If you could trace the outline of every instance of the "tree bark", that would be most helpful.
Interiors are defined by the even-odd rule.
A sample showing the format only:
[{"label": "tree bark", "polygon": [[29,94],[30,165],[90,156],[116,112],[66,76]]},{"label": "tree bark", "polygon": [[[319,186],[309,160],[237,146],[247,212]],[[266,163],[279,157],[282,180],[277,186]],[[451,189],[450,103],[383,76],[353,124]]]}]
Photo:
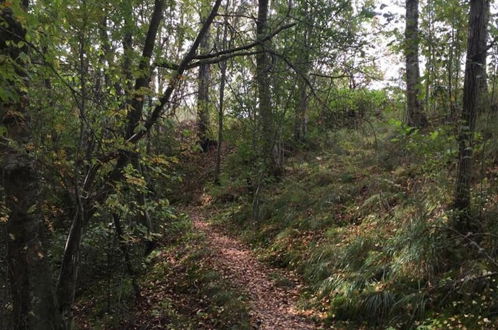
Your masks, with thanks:
[{"label": "tree bark", "polygon": [[[487,67],[487,56],[484,56],[483,59],[482,65],[479,66],[477,76],[479,88],[478,95],[479,93],[479,98],[482,98],[481,107],[477,110],[483,112],[489,110],[490,106],[488,96]],[[489,32],[487,28],[487,25],[489,21],[490,9],[490,1],[486,1],[484,4],[484,8],[483,19],[486,25],[483,38],[482,36],[479,40],[480,44],[479,48],[486,50],[486,55],[487,55],[488,42],[489,36]]]},{"label": "tree bark", "polygon": [[[26,31],[5,1],[0,1],[0,21],[4,30],[0,36],[0,54],[9,58],[3,65],[12,65],[17,75],[8,87],[14,96],[11,100],[4,99],[0,101],[0,114],[3,125],[7,128],[6,137],[0,142],[0,151],[2,155],[1,167],[6,204],[9,211],[7,226],[7,255],[8,269],[13,305],[13,325],[15,329],[61,329],[62,325],[53,289],[51,278],[52,274],[41,239],[42,223],[38,210],[40,204],[39,187],[39,177],[34,158],[30,152],[31,141],[30,120],[27,95],[22,91],[28,82],[26,64],[22,57],[28,53],[28,46],[18,46],[25,39]],[[28,1],[22,1],[22,7],[26,12],[28,8]]]},{"label": "tree bark", "polygon": [[451,42],[449,48],[449,55],[447,72],[448,76],[448,101],[449,117],[452,118],[453,116],[454,111],[453,92],[453,73],[454,61],[455,49],[454,49],[456,44],[455,39],[455,31],[454,24],[452,21],[451,32]]},{"label": "tree bark", "polygon": [[[208,64],[201,64],[198,69],[198,87],[197,110],[197,118],[198,138],[199,144],[204,152],[208,151],[209,145],[208,147],[209,113],[209,109],[210,65]],[[199,48],[200,52],[204,54],[208,53],[210,49],[210,36],[208,31],[202,39]],[[205,17],[201,17],[201,25],[204,24]]]},{"label": "tree bark", "polygon": [[132,31],[134,23],[132,19],[133,19],[133,3],[130,1],[125,1],[121,4],[124,12],[124,33],[122,42],[123,52],[123,72],[125,80],[124,89],[128,92],[133,91],[133,75],[131,70],[132,68],[133,44],[133,38]]},{"label": "tree bark", "polygon": [[134,95],[130,101],[131,109],[128,115],[126,134],[125,137],[128,139],[133,136],[142,116],[144,101],[145,97],[143,89],[148,88],[151,77],[150,63],[155,45],[160,23],[161,22],[166,1],[164,0],[155,0],[154,8],[153,12],[146,37],[141,59],[139,66],[139,75],[135,82]]},{"label": "tree bark", "polygon": [[[218,120],[218,137],[217,150],[215,170],[214,179],[214,183],[220,185],[221,163],[223,136],[224,103],[225,90],[227,67],[227,62],[226,60],[219,63],[221,74],[220,80],[219,95]],[[228,15],[225,15],[223,27],[223,34],[221,44],[222,51],[228,48],[228,27],[229,29]],[[231,1],[227,0],[225,7],[225,14],[227,14],[230,2]]]},{"label": "tree bark", "polygon": [[454,200],[454,207],[461,213],[457,216],[456,225],[457,229],[461,231],[469,230],[474,228],[476,224],[471,222],[469,215],[471,204],[471,186],[473,155],[475,124],[478,110],[482,105],[480,93],[482,87],[480,77],[487,53],[486,45],[487,29],[489,6],[489,0],[471,0],[471,4],[469,18],[469,26],[467,56],[465,71],[463,106],[463,112],[461,118],[461,124],[458,137],[459,145],[459,149],[458,168],[456,182],[456,190]]},{"label": "tree bark", "polygon": [[406,76],[406,91],[407,107],[406,120],[408,125],[414,127],[423,127],[427,126],[427,120],[422,111],[420,99],[420,87],[419,50],[418,21],[419,13],[418,8],[419,4],[419,0],[406,0],[406,18],[405,41]]},{"label": "tree bark", "polygon": [[[294,124],[294,138],[296,142],[304,142],[306,138],[307,128],[307,118],[308,96],[308,86],[305,78],[308,74],[310,66],[310,49],[309,40],[311,32],[312,24],[308,23],[304,28],[305,28],[303,35],[301,49],[302,55],[300,64],[298,68],[301,72],[298,76],[298,93]],[[305,9],[307,13],[307,8],[305,8]]]},{"label": "tree bark", "polygon": [[[277,146],[276,142],[274,122],[271,99],[271,91],[269,83],[269,73],[271,69],[270,59],[267,52],[270,46],[268,39],[258,44],[257,49],[259,52],[256,56],[256,78],[259,106],[259,116],[262,133],[262,156],[271,175],[279,176],[281,172],[281,165],[279,161]],[[266,36],[268,29],[268,10],[269,0],[259,0],[258,5],[257,30],[257,36],[258,40],[262,39]]]}]

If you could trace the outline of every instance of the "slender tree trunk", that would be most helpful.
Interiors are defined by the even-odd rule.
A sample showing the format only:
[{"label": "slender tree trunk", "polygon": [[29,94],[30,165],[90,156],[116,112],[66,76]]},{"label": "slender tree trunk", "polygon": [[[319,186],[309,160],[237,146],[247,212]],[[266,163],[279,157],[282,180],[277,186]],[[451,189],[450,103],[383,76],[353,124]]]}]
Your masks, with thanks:
[{"label": "slender tree trunk", "polygon": [[220,184],[221,164],[221,160],[223,137],[223,130],[224,108],[224,100],[226,77],[226,69],[227,63],[225,61],[221,63],[221,71],[219,99],[218,120],[218,136],[217,151],[215,171],[215,178],[214,180],[216,184]]},{"label": "slender tree trunk", "polygon": [[474,141],[473,136],[475,129],[476,117],[478,110],[482,105],[479,93],[482,87],[480,77],[485,60],[487,51],[485,42],[487,35],[487,31],[489,0],[471,0],[471,4],[469,18],[469,26],[467,56],[465,71],[464,91],[463,102],[463,111],[461,119],[461,124],[458,138],[459,144],[459,150],[458,169],[456,181],[456,191],[454,201],[454,206],[456,210],[460,211],[457,220],[456,226],[458,230],[464,231],[474,229],[476,224],[471,222],[469,215],[471,204],[471,185]]},{"label": "slender tree trunk", "polygon": [[[275,150],[277,145],[275,139],[275,131],[273,113],[272,109],[269,73],[271,66],[269,57],[267,51],[270,46],[268,41],[263,41],[256,47],[259,52],[256,56],[256,77],[259,106],[259,116],[262,132],[262,156],[269,171],[272,175],[279,176],[281,171],[281,164],[279,163],[278,150]],[[268,26],[268,0],[259,0],[258,4],[257,31],[257,38],[261,39],[267,34]]]},{"label": "slender tree trunk", "polygon": [[[57,283],[57,295],[62,315],[69,328],[72,321],[72,314],[71,307],[75,298],[77,276],[78,276],[80,256],[80,247],[85,219],[86,208],[83,201],[79,182],[77,177],[75,180],[75,199],[76,210],[67,240]],[[78,152],[86,148],[85,159],[88,163],[91,158],[91,137],[85,120],[88,94],[87,87],[87,80],[88,66],[86,60],[86,53],[87,43],[86,29],[88,18],[86,11],[85,13],[83,26],[79,32],[79,51],[80,97],[79,105],[80,119],[80,126]],[[86,1],[83,1],[81,6],[86,7]],[[80,172],[79,167],[76,167],[76,173]]]},{"label": "slender tree trunk", "polygon": [[[490,107],[489,101],[487,77],[487,56],[484,56],[482,65],[478,66],[477,80],[478,78],[479,89],[478,93],[480,98],[482,98],[481,107],[477,110],[480,112],[488,111]],[[486,26],[485,30],[484,35],[480,40],[480,49],[485,49],[487,54],[488,41],[489,37],[489,32],[487,28],[487,25],[489,21],[490,9],[490,1],[488,1],[483,5],[485,6],[484,11],[483,18],[485,22]]]},{"label": "slender tree trunk", "polygon": [[448,76],[448,103],[449,117],[452,118],[453,116],[454,111],[453,92],[453,74],[455,47],[455,29],[452,22],[451,35],[451,40],[449,52],[448,66],[447,70]]},{"label": "slender tree trunk", "polygon": [[428,28],[427,29],[428,37],[427,35],[428,51],[425,73],[425,108],[428,113],[431,109],[431,95],[433,79],[434,78],[432,74],[434,65],[433,57],[433,44],[434,40],[433,25],[433,16],[434,10],[432,1],[428,0],[426,5],[427,11]]},{"label": "slender tree trunk", "polygon": [[[306,138],[307,128],[307,118],[308,96],[308,86],[304,78],[308,75],[310,64],[310,51],[309,38],[310,38],[312,23],[307,23],[304,31],[301,48],[302,53],[301,62],[299,68],[301,75],[298,75],[298,98],[294,122],[294,138],[296,142],[304,142]],[[308,12],[307,6],[304,11]]]},{"label": "slender tree trunk", "polygon": [[166,1],[164,0],[155,0],[154,8],[147,33],[139,67],[140,75],[136,78],[133,96],[129,102],[131,106],[131,110],[128,114],[127,122],[127,126],[125,134],[125,138],[128,140],[137,133],[135,131],[142,117],[145,95],[143,95],[142,90],[148,88],[151,79],[150,64],[155,45],[160,23],[163,17],[163,12]]},{"label": "slender tree trunk", "polygon": [[460,98],[461,92],[461,81],[460,77],[463,70],[461,64],[462,59],[462,55],[464,51],[463,46],[460,45],[458,41],[458,36],[461,31],[461,27],[456,27],[455,35],[457,40],[456,40],[454,60],[454,70],[452,88],[452,95],[453,93],[452,102],[452,117],[455,118],[459,115],[457,112],[458,108],[455,102]]},{"label": "slender tree trunk", "polygon": [[298,77],[298,101],[295,115],[294,132],[294,137],[297,142],[303,142],[306,140],[307,126],[307,118],[308,98],[308,94],[307,85],[303,77]]},{"label": "slender tree trunk", "polygon": [[133,44],[133,38],[132,31],[134,22],[133,21],[133,3],[130,1],[123,1],[122,3],[124,14],[124,34],[122,42],[123,50],[123,64],[122,68],[125,80],[124,88],[127,93],[133,90],[133,75],[131,70],[132,68]]},{"label": "slender tree trunk", "polygon": [[[0,1],[0,21],[4,30],[0,35],[0,54],[9,58],[17,75],[8,87],[15,96],[13,100],[3,100],[0,104],[0,114],[3,125],[7,128],[6,139],[0,142],[0,151],[2,155],[1,167],[6,204],[9,211],[9,217],[6,228],[8,236],[7,247],[7,260],[13,307],[13,324],[15,329],[61,329],[62,323],[58,311],[51,278],[52,274],[45,250],[42,245],[41,234],[43,227],[38,211],[39,205],[39,178],[36,164],[29,147],[31,142],[30,119],[28,108],[28,96],[21,91],[27,83],[26,63],[22,59],[22,54],[27,54],[29,49],[25,46],[19,48],[16,44],[25,39],[26,31],[16,18],[8,6],[3,7],[6,1]],[[28,1],[22,1],[23,10],[28,10]],[[12,147],[8,140],[15,142],[16,146]]]},{"label": "slender tree trunk", "polygon": [[[208,135],[209,127],[209,99],[210,77],[210,64],[203,64],[199,66],[198,73],[197,118],[198,138],[199,144],[205,153],[209,147],[208,143],[209,141]],[[203,54],[208,53],[210,49],[210,35],[208,31],[204,36],[199,46],[199,51]],[[201,13],[201,25],[203,25],[205,20],[204,13]]]},{"label": "slender tree trunk", "polygon": [[[225,86],[226,80],[227,65],[227,61],[222,61],[220,64],[221,75],[220,80],[219,98],[218,119],[218,138],[217,151],[214,181],[216,184],[220,184],[221,164],[221,158],[223,138],[223,129],[224,107]],[[222,51],[223,50],[227,49],[228,37],[228,10],[230,2],[231,1],[227,0],[225,7],[225,14],[223,29],[223,38],[221,44]]]},{"label": "slender tree trunk", "polygon": [[[304,142],[306,139],[308,119],[307,117],[308,99],[308,86],[306,82],[304,77],[298,77],[298,99],[296,111],[295,115],[294,132],[294,137],[297,142]],[[307,75],[309,66],[307,63],[303,65],[302,75]],[[308,61],[309,57],[305,55],[305,60]]]},{"label": "slender tree trunk", "polygon": [[407,124],[414,127],[423,127],[427,125],[427,120],[422,111],[420,99],[420,85],[419,54],[418,18],[419,14],[418,10],[419,0],[406,0],[406,18],[405,41],[406,73],[406,88],[407,110]]},{"label": "slender tree trunk", "polygon": [[76,286],[80,260],[80,248],[83,232],[83,225],[85,222],[85,216],[79,207],[74,216],[66,242],[61,266],[57,283],[57,294],[60,304],[60,309],[66,321],[71,322],[72,315],[71,315],[70,310],[75,297]]}]

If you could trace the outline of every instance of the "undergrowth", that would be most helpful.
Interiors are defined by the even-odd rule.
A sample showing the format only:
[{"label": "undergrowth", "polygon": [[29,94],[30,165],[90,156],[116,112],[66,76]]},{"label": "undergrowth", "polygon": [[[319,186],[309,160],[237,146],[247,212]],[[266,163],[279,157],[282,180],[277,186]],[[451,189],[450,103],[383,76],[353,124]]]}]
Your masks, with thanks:
[{"label": "undergrowth", "polygon": [[212,267],[212,255],[201,234],[190,232],[173,247],[157,251],[150,259],[153,264],[152,269],[143,280],[144,286],[144,294],[147,298],[149,307],[145,309],[141,308],[141,319],[159,329],[165,328],[172,329],[249,329],[249,316],[245,296],[239,292],[216,271]]},{"label": "undergrowth", "polygon": [[[344,129],[323,134],[320,147],[296,153],[287,162],[286,173],[280,181],[267,183],[257,195],[239,174],[244,170],[226,173],[221,187],[209,187],[217,211],[212,221],[232,230],[253,246],[263,260],[275,266],[295,269],[303,276],[308,288],[305,298],[309,304],[326,312],[329,322],[345,321],[372,326],[389,326],[405,328],[497,327],[498,303],[496,279],[497,228],[494,219],[496,208],[492,202],[497,196],[490,183],[497,179],[493,169],[483,174],[475,202],[479,209],[475,216],[489,235],[463,234],[452,231],[450,205],[453,188],[452,176],[455,170],[456,144],[451,127],[444,126],[423,132],[407,128],[397,120],[386,122],[377,120],[360,130]],[[480,148],[477,159],[491,151]],[[486,168],[496,168],[486,163]]]},{"label": "undergrowth", "polygon": [[95,284],[95,289],[87,289],[89,299],[81,297],[78,307],[78,324],[79,328],[105,329],[249,329],[249,316],[245,296],[224,279],[211,265],[212,253],[206,244],[204,236],[193,230],[190,220],[181,215],[174,226],[174,239],[165,242],[148,256],[143,274],[140,278],[141,297],[134,301],[130,295],[132,289],[128,279],[124,278],[120,281],[129,285],[125,291],[130,299],[117,304],[114,298],[113,311],[108,310],[105,280]]}]

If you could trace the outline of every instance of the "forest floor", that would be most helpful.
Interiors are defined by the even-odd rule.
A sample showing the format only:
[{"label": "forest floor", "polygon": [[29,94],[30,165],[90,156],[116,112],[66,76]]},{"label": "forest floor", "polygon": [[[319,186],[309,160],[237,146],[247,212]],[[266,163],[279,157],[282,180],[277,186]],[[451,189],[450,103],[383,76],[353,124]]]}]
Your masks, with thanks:
[{"label": "forest floor", "polygon": [[[319,327],[310,319],[311,313],[300,309],[297,302],[301,285],[299,279],[293,274],[289,272],[283,274],[281,269],[273,269],[262,263],[256,258],[251,250],[238,240],[224,233],[207,222],[206,211],[201,207],[193,207],[185,210],[193,222],[194,228],[205,235],[207,244],[213,252],[211,261],[214,269],[223,275],[223,277],[247,294],[252,326],[259,329],[315,329]],[[272,279],[277,272],[281,278],[278,282]]]},{"label": "forest floor", "polygon": [[[287,160],[285,174],[280,180],[267,182],[257,197],[249,191],[246,172],[229,151],[222,154],[227,163],[220,185],[211,184],[216,153],[185,152],[178,170],[183,179],[170,189],[176,193],[168,198],[175,209],[175,216],[165,222],[159,246],[148,256],[143,268],[147,270],[139,279],[142,300],[138,301],[131,295],[127,302],[119,296],[102,294],[109,285],[106,279],[80,303],[82,317],[90,326],[79,328],[134,329],[308,329],[326,328],[353,329],[386,328],[453,329],[498,328],[496,313],[498,300],[495,279],[496,267],[468,246],[455,246],[445,230],[451,216],[446,211],[451,200],[451,181],[446,168],[455,143],[442,130],[429,135],[401,132],[398,128],[379,123],[374,135],[344,129],[331,135],[317,148],[296,153]],[[496,234],[496,203],[498,190],[487,191],[489,204],[482,216]],[[480,244],[494,255],[498,249],[493,235]],[[486,182],[495,182],[497,175],[494,171]],[[126,319],[117,323],[115,315],[121,315]],[[458,283],[456,287],[448,289],[448,283]]]}]

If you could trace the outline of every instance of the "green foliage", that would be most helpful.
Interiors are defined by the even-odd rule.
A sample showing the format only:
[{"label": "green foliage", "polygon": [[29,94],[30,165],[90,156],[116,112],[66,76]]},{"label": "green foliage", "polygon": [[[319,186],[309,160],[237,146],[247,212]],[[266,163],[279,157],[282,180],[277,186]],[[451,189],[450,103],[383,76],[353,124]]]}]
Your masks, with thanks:
[{"label": "green foliage", "polygon": [[[205,263],[211,256],[202,239],[192,234],[189,222],[177,212],[173,204],[192,202],[197,195],[211,197],[221,209],[214,218],[231,226],[258,249],[263,260],[279,266],[296,269],[306,279],[310,303],[327,311],[330,322],[339,319],[374,325],[405,327],[488,326],[497,309],[494,276],[498,251],[496,215],[497,183],[496,114],[481,113],[474,151],[480,171],[471,178],[480,184],[473,191],[474,215],[485,235],[475,238],[452,233],[448,218],[457,147],[452,119],[459,111],[462,87],[461,68],[466,37],[466,7],[460,0],[429,0],[421,12],[421,53],[426,59],[422,88],[425,111],[435,119],[427,130],[410,129],[400,120],[404,98],[401,88],[369,89],[370,81],[380,77],[371,52],[373,29],[379,26],[374,1],[297,0],[292,3],[271,1],[269,31],[291,22],[295,23],[267,41],[270,66],[265,70],[271,106],[268,122],[262,122],[252,56],[225,58],[228,70],[224,115],[223,171],[220,185],[209,185],[211,170],[198,171],[211,165],[213,153],[200,156],[195,129],[189,109],[197,71],[192,70],[169,82],[175,71],[159,65],[161,61],[178,65],[197,35],[200,18],[210,11],[207,1],[167,1],[151,57],[143,55],[155,1],[110,1],[57,0],[31,1],[29,11],[21,9],[21,2],[3,1],[0,10],[9,7],[26,32],[26,40],[7,40],[0,61],[0,139],[13,151],[32,155],[41,188],[32,206],[22,211],[38,217],[48,248],[48,257],[53,267],[61,265],[70,228],[81,218],[83,222],[81,245],[71,260],[78,260],[77,321],[95,327],[121,327],[119,316],[131,315],[137,277],[155,300],[148,315],[165,327],[249,328],[246,300]],[[254,43],[253,4],[244,0],[219,11],[211,28],[213,48],[199,51],[191,63],[220,49],[222,20],[227,16],[229,49]],[[310,122],[304,141],[295,142],[296,109],[303,107]],[[157,120],[149,121],[167,86],[176,88]],[[282,177],[269,177],[267,157],[285,160]],[[27,134],[11,142],[7,118],[23,127]],[[0,203],[0,226],[7,222],[9,212],[3,190]],[[210,95],[209,113],[214,117],[217,101]],[[220,68],[211,64],[211,79],[216,82]],[[404,40],[399,29],[386,34]],[[159,284],[164,291],[157,297],[154,291]],[[146,132],[138,142],[133,134]],[[199,305],[185,305],[195,297]],[[265,123],[271,128],[270,134],[262,130]],[[8,50],[16,53],[17,59],[6,55]],[[393,46],[401,52],[402,41]],[[289,284],[275,276],[282,286]]]},{"label": "green foliage", "polygon": [[394,128],[394,135],[391,139],[399,149],[405,150],[406,160],[413,159],[423,159],[423,163],[419,170],[432,180],[439,175],[440,170],[448,166],[453,166],[457,155],[457,145],[455,136],[453,131],[453,127],[448,125],[442,125],[429,132],[422,132],[416,129],[408,127],[400,121],[396,120],[392,120],[388,123]]},{"label": "green foliage", "polygon": [[373,116],[379,117],[384,111],[388,110],[390,101],[385,91],[378,90],[358,89],[334,89],[330,91],[327,97],[330,101],[327,103],[327,107],[313,114],[314,118],[313,122],[321,124],[314,129],[320,129],[322,134],[325,129],[348,127],[362,127],[363,121],[370,121]]}]

